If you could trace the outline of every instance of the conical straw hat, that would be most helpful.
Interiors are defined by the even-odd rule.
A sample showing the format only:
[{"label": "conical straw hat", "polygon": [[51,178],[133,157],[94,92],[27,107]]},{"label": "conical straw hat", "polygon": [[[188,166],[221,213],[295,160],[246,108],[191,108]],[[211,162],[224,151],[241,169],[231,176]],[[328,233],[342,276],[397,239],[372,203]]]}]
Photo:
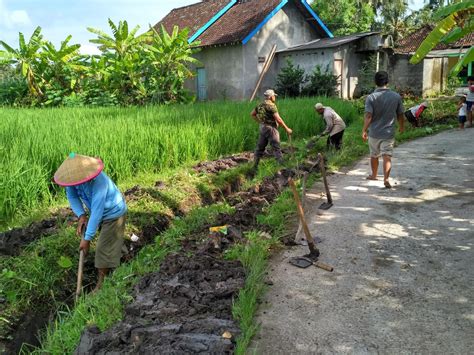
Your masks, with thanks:
[{"label": "conical straw hat", "polygon": [[98,176],[102,171],[104,166],[102,161],[98,158],[94,158],[73,153],[71,153],[67,159],[63,162],[54,175],[54,182],[61,186],[73,186],[81,184],[91,180]]}]

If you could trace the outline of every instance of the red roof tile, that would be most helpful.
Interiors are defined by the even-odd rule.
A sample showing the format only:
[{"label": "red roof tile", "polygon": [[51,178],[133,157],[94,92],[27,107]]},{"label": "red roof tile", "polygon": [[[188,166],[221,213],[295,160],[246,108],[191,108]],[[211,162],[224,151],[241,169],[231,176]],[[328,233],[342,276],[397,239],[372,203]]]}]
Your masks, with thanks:
[{"label": "red roof tile", "polygon": [[187,27],[190,31],[189,35],[191,36],[209,21],[215,15],[229,3],[229,0],[207,0],[209,1],[204,1],[184,7],[174,9],[158,23],[154,26],[158,31],[162,24],[168,32],[171,32],[174,26],[176,25],[183,29]]},{"label": "red roof tile", "polygon": [[[395,50],[396,53],[411,53],[415,52],[434,27],[430,26],[425,26],[406,37],[398,41]],[[444,44],[440,44],[435,47],[434,50],[439,50],[464,47],[469,47],[474,45],[474,32],[472,32],[461,39],[455,42],[448,45]]]},{"label": "red roof tile", "polygon": [[[202,46],[207,46],[240,42],[256,28],[281,2],[281,0],[239,0],[222,16],[201,35],[198,38]],[[162,23],[169,32],[175,24],[181,28],[190,27],[190,37],[202,27],[216,14],[227,5],[231,1],[219,0],[206,0],[199,3],[173,10],[154,27],[158,30]],[[306,19],[314,24],[320,33],[322,37],[328,37],[325,31],[320,28],[316,21],[303,5],[295,1],[296,6],[304,15]]]},{"label": "red roof tile", "polygon": [[264,1],[256,0],[240,1],[235,5],[205,32],[199,38],[202,46],[230,43],[241,41],[257,27],[265,18],[271,12],[277,7],[281,0],[268,0]]}]

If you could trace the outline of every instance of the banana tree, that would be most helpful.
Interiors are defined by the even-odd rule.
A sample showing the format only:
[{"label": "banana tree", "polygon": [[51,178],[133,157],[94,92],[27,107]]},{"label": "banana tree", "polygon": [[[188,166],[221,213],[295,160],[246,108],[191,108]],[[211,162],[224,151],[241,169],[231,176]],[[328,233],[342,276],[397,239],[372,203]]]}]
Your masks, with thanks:
[{"label": "banana tree", "polygon": [[76,85],[81,72],[83,72],[88,68],[79,62],[80,55],[79,54],[80,44],[76,44],[70,45],[69,43],[72,37],[70,34],[65,40],[61,42],[60,48],[58,50],[50,41],[43,43],[43,51],[41,55],[42,59],[46,62],[48,69],[45,75],[45,79],[50,87],[56,87],[58,86],[65,90],[73,90]]},{"label": "banana tree", "polygon": [[107,78],[109,91],[113,94],[119,96],[125,104],[133,103],[133,95],[139,86],[142,77],[141,68],[143,59],[140,54],[143,50],[143,43],[147,40],[148,34],[136,35],[140,27],[136,26],[130,32],[127,21],[120,21],[117,25],[109,19],[108,22],[113,35],[110,35],[101,30],[88,27],[88,31],[97,35],[98,38],[90,40],[91,43],[98,44],[105,62],[103,62],[107,74],[102,73],[102,78]]},{"label": "banana tree", "polygon": [[[422,61],[427,54],[440,43],[448,44],[457,41],[474,30],[474,0],[465,0],[442,8],[435,13],[434,19],[438,21],[437,25],[421,44],[410,60],[410,64],[416,64]],[[453,74],[457,74],[461,70],[463,65],[469,63],[469,57],[472,61],[472,46],[465,55],[460,59],[460,63],[453,68]]]},{"label": "banana tree", "polygon": [[149,35],[149,41],[145,46],[146,64],[148,68],[146,72],[147,82],[148,86],[153,93],[155,100],[159,102],[178,102],[183,100],[185,96],[183,88],[185,80],[193,76],[193,72],[189,68],[190,65],[200,63],[192,56],[198,51],[194,45],[190,46],[188,42],[188,37],[189,31],[186,29],[180,31],[176,25],[170,35],[162,25],[159,33],[155,28],[150,28]]},{"label": "banana tree", "polygon": [[0,57],[4,53],[3,58],[8,57],[11,64],[16,65],[20,70],[22,76],[26,78],[29,90],[32,95],[36,97],[42,97],[44,94],[41,88],[42,80],[42,68],[39,64],[40,53],[39,52],[43,43],[43,39],[40,25],[34,31],[28,42],[26,42],[23,33],[19,32],[19,48],[15,49],[3,41],[0,41],[0,43],[6,51],[4,52],[0,52]]}]

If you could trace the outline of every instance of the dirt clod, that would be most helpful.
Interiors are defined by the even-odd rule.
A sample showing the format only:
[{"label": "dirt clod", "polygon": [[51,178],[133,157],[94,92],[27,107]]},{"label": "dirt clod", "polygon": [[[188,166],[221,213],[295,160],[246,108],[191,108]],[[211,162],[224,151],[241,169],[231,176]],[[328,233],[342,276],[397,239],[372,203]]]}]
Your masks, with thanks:
[{"label": "dirt clod", "polygon": [[[75,354],[96,354],[115,353],[119,354],[140,353],[174,353],[187,354],[203,352],[229,354],[233,352],[234,346],[233,340],[240,332],[238,326],[232,319],[232,301],[244,284],[245,274],[241,262],[222,260],[207,254],[198,254],[190,257],[182,253],[169,255],[163,263],[160,271],[144,277],[137,285],[133,294],[134,302],[126,307],[124,320],[109,330],[101,333],[95,328],[85,329]],[[229,340],[221,335],[227,332],[235,337]]]}]

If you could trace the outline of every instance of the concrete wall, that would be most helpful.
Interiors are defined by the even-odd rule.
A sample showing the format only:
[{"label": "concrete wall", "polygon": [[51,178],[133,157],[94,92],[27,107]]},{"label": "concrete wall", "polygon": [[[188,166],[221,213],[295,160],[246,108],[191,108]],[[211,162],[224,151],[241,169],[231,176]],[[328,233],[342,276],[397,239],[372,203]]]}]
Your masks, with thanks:
[{"label": "concrete wall", "polygon": [[[197,67],[206,68],[207,82],[207,90],[208,100],[240,99],[242,96],[242,88],[245,84],[245,79],[243,61],[243,49],[241,45],[223,46],[206,48],[194,56],[203,64]],[[193,92],[197,93],[197,77],[186,82],[186,88]]]},{"label": "concrete wall", "polygon": [[[244,46],[244,62],[246,77],[242,97],[244,99],[250,98],[263,68],[263,63],[258,62],[259,57],[267,57],[275,43],[278,50],[305,43],[320,37],[314,29],[296,7],[292,1],[290,1]],[[267,88],[274,88],[280,65],[278,56],[276,56],[261,85],[258,94],[260,97]]]},{"label": "concrete wall", "polygon": [[390,79],[390,85],[400,91],[410,91],[417,95],[421,95],[423,92],[424,80],[423,76],[424,64],[422,63],[415,65],[409,63],[410,55],[394,54],[388,56],[388,61],[387,68]]},{"label": "concrete wall", "polygon": [[423,96],[432,96],[444,90],[446,86],[448,78],[449,70],[449,59],[446,57],[437,57],[435,58],[425,58],[423,62]]}]

